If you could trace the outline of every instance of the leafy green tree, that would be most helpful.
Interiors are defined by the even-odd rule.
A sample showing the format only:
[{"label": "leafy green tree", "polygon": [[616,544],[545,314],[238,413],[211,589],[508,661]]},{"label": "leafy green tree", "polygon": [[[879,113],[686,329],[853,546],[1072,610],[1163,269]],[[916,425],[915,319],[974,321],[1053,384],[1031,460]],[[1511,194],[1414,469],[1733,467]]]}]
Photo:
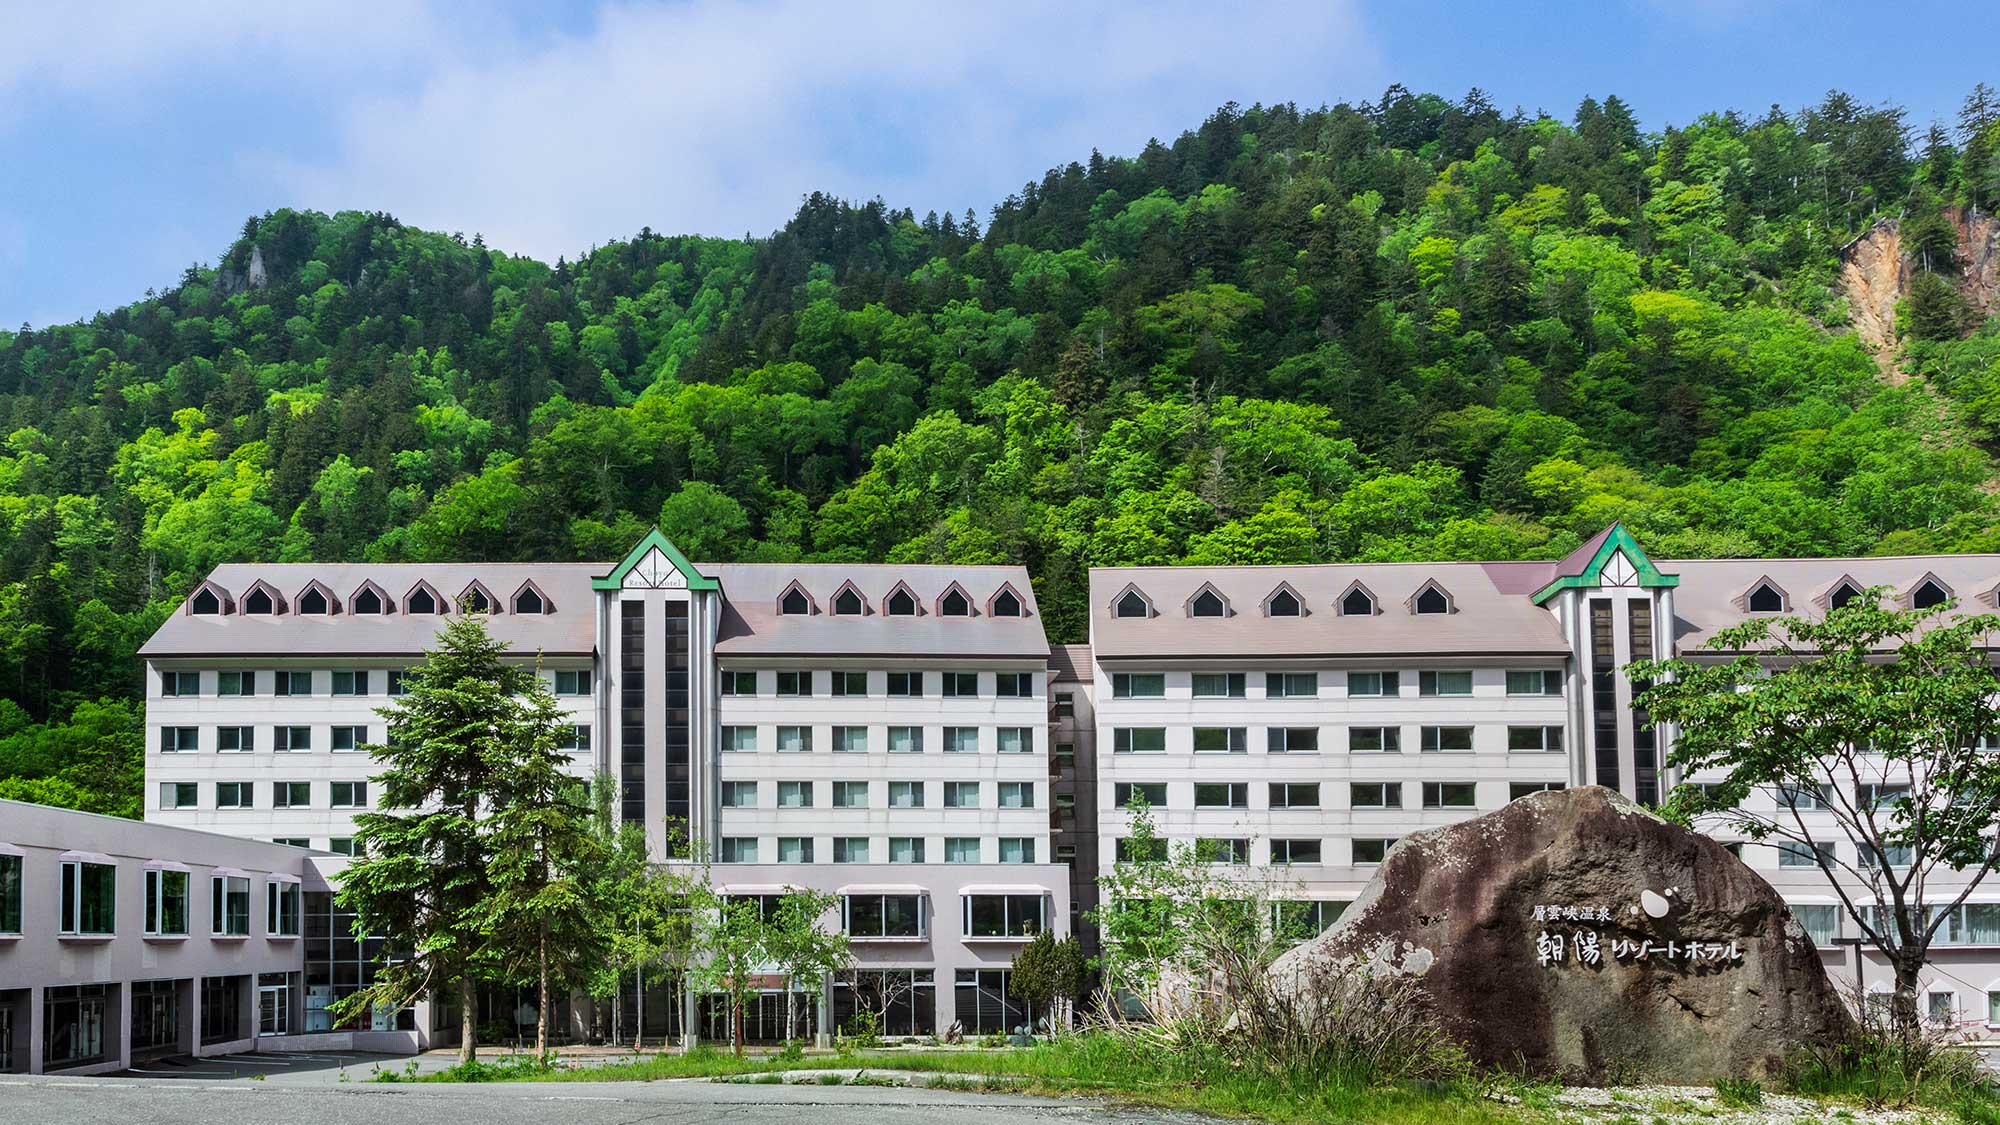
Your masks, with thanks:
[{"label": "leafy green tree", "polygon": [[[782,896],[776,909],[766,923],[765,955],[783,974],[786,981],[787,1019],[787,1040],[797,1038],[797,1014],[802,986],[817,985],[847,967],[851,956],[845,932],[824,927],[825,916],[839,906],[838,895],[807,889],[792,889]],[[808,1004],[813,991],[804,991]]]},{"label": "leafy green tree", "polygon": [[536,1053],[547,1053],[549,1018],[555,996],[583,984],[604,948],[608,924],[607,903],[594,896],[596,874],[610,857],[594,827],[588,786],[569,772],[565,746],[572,729],[567,715],[537,676],[508,717],[511,761],[506,764],[507,776],[484,825],[491,891],[481,907],[497,955],[516,979],[526,975],[537,988]]},{"label": "leafy green tree", "polygon": [[[1638,701],[1656,723],[1676,724],[1669,764],[1692,777],[1720,776],[1719,782],[1679,786],[1670,796],[1669,811],[1684,821],[1719,823],[1747,837],[1796,851],[1819,868],[1861,934],[1893,967],[1892,1017],[1903,1037],[1919,1036],[1918,979],[1936,939],[1996,865],[1995,822],[2000,819],[2000,756],[1981,747],[2000,734],[1989,654],[2000,616],[1956,613],[1950,604],[1922,610],[1887,608],[1888,592],[1877,587],[1817,619],[1793,616],[1757,619],[1716,632],[1694,657],[1633,663],[1627,674],[1651,684]],[[1775,813],[1742,807],[1753,790],[1772,798]],[[1954,874],[1946,902],[1932,898],[1930,890],[1947,870]]]},{"label": "leafy green tree", "polygon": [[1016,954],[1010,969],[1009,992],[1028,1001],[1032,1008],[1040,1008],[1053,1030],[1066,1025],[1070,1007],[1081,994],[1084,981],[1084,959],[1080,944],[1074,935],[1057,938],[1052,930],[1042,930]]},{"label": "leafy green tree", "polygon": [[705,993],[723,993],[727,998],[731,1018],[733,1049],[739,1057],[743,1052],[744,1015],[747,999],[754,987],[753,978],[768,959],[768,927],[757,898],[734,898],[708,891],[696,900],[697,917],[700,921],[699,956],[692,967],[691,984]]}]

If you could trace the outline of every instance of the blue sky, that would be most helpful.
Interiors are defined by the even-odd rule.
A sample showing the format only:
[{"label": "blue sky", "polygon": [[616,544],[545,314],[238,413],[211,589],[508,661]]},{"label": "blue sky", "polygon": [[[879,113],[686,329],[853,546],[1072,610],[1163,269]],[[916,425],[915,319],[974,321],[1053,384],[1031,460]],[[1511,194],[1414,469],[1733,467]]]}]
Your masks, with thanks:
[{"label": "blue sky", "polygon": [[1478,85],[1500,105],[1568,114],[1583,96],[1619,93],[1652,129],[1714,109],[1798,108],[1837,85],[1865,102],[1897,101],[1918,128],[1951,115],[1976,80],[2000,85],[2000,7],[1979,4],[1614,0],[1593,4],[1368,2],[1221,4],[1174,0],[1123,6],[1028,0],[979,7],[898,0],[546,4],[300,0],[284,5],[209,2],[56,4],[0,0],[0,326],[71,321],[174,283],[188,263],[214,261],[251,215],[282,206],[381,209],[424,227],[484,234],[490,246],[552,258],[650,226],[667,233],[767,234],[813,189],[927,209],[985,209],[1043,169],[1090,152],[1133,153],[1151,136],[1171,137],[1225,101],[1323,103],[1376,97],[1391,81],[1455,97]]}]

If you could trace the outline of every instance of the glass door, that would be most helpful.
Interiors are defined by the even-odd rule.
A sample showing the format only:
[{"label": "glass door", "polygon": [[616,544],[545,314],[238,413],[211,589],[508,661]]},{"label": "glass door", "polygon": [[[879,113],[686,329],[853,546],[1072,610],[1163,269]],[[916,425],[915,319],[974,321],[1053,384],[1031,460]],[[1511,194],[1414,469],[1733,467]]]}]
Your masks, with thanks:
[{"label": "glass door", "polygon": [[290,1029],[289,1022],[290,991],[288,986],[278,985],[260,986],[259,995],[259,1034],[263,1036],[288,1034]]}]

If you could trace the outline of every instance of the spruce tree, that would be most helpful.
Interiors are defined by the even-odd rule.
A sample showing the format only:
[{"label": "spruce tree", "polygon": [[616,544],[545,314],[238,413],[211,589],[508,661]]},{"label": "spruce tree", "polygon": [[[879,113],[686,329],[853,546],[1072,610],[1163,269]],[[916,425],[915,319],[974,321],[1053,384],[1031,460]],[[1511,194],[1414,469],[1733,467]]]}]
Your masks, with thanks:
[{"label": "spruce tree", "polygon": [[378,809],[355,817],[357,856],[340,875],[339,903],[354,912],[356,935],[386,935],[393,946],[371,985],[336,1004],[339,1016],[356,1016],[369,1004],[400,1009],[425,995],[456,994],[461,1022],[460,1061],[476,1057],[476,985],[496,975],[497,951],[486,903],[494,891],[491,827],[480,816],[508,791],[535,740],[516,697],[532,692],[535,678],[528,669],[503,661],[506,645],[491,638],[478,615],[462,614],[445,626],[424,661],[403,673],[407,693],[377,712],[388,722],[388,743],[367,748],[377,768]]}]

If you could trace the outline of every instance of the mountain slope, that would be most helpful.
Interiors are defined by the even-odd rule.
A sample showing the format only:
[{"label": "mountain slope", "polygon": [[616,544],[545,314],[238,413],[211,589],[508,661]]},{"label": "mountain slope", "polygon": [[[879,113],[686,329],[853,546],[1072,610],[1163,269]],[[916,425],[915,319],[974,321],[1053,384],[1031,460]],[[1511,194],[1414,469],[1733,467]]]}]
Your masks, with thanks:
[{"label": "mountain slope", "polygon": [[1648,137],[1618,99],[1584,102],[1570,122],[1502,115],[1477,93],[1455,103],[1394,88],[1379,103],[1314,110],[1226,107],[1172,144],[1056,168],[978,220],[810,196],[783,229],[754,242],[641,234],[550,266],[372,214],[281,211],[252,219],[216,264],[93,322],[0,335],[0,780],[0,790],[132,808],[119,780],[138,688],[131,648],[202,572],[225,559],[612,558],[655,521],[694,555],[720,559],[1024,560],[1057,640],[1081,635],[1085,570],[1092,564],[1558,555],[1615,518],[1667,555],[1991,549],[1990,457],[1968,439],[2000,419],[2000,333],[1914,291],[1907,362],[1944,395],[1882,385],[1874,358],[1846,327],[1837,249],[1888,213],[1918,230],[1947,203],[1981,204],[1995,123],[1971,118],[1964,153],[1933,138],[1920,160],[1909,152],[1900,112],[1835,95],[1799,114],[1716,115]]}]

